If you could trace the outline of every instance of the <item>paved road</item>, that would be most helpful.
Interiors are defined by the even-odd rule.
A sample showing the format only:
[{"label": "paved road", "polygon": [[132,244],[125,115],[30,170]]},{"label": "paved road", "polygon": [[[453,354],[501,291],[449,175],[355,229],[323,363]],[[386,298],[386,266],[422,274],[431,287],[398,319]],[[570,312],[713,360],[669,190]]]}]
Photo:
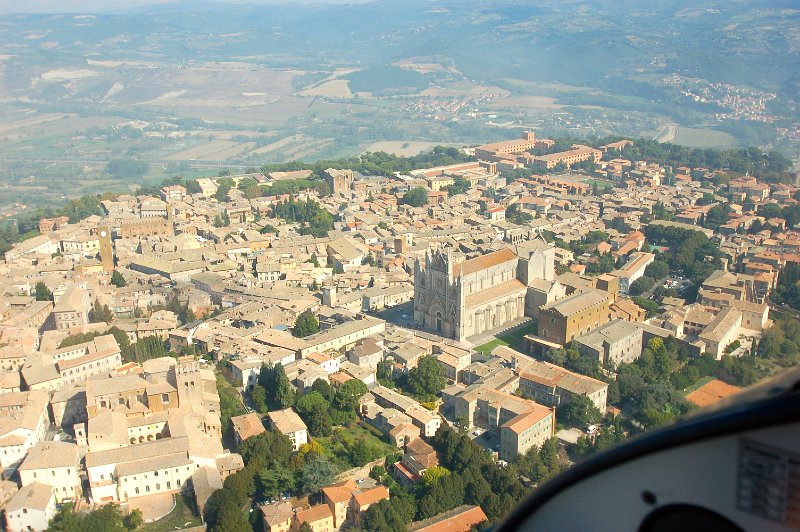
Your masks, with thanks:
[{"label": "paved road", "polygon": [[474,345],[481,345],[500,336],[516,330],[530,325],[533,320],[529,317],[515,319],[510,325],[503,326],[469,338],[467,340]]},{"label": "paved road", "polygon": [[658,133],[652,140],[657,141],[663,143],[673,142],[677,136],[678,132],[678,126],[671,124],[661,129]]}]

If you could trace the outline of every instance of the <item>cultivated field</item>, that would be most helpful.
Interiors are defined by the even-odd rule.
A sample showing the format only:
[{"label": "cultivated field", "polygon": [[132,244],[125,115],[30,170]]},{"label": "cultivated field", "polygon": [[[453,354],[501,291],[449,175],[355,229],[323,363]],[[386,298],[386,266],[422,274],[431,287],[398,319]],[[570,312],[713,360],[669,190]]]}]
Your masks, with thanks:
[{"label": "cultivated field", "polygon": [[676,128],[678,129],[677,136],[672,142],[694,148],[730,148],[740,145],[735,137],[727,133],[710,129],[681,127]]},{"label": "cultivated field", "polygon": [[298,93],[299,96],[310,97],[316,96],[336,98],[352,98],[353,94],[349,87],[349,81],[344,79],[335,79],[312,87],[304,89]]}]

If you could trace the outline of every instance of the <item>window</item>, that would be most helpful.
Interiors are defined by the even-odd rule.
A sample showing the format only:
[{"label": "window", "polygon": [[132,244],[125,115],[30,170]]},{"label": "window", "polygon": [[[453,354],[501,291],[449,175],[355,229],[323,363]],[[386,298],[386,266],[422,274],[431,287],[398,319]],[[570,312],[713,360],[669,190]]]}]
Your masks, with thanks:
[{"label": "window", "polygon": [[181,485],[181,481],[179,478],[176,482],[178,487],[182,486]]}]

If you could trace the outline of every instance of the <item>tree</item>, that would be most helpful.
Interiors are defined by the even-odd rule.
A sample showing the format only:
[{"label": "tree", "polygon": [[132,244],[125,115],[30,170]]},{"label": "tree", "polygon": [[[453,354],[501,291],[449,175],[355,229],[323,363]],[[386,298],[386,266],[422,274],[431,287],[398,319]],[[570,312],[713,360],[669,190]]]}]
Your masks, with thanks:
[{"label": "tree", "polygon": [[646,311],[646,317],[650,318],[654,316],[658,313],[660,307],[658,302],[654,301],[641,297],[635,296],[631,298],[634,303]]},{"label": "tree", "polygon": [[284,464],[276,464],[270,467],[265,467],[259,474],[258,483],[261,493],[266,497],[272,497],[276,498],[286,491],[293,491],[294,479],[294,472]]},{"label": "tree", "polygon": [[143,525],[144,521],[142,511],[138,509],[135,509],[127,515],[124,519],[124,523],[125,527],[129,530],[133,530]]},{"label": "tree", "polygon": [[413,207],[420,207],[428,203],[428,191],[423,187],[415,187],[406,193],[403,198],[403,202]]},{"label": "tree", "polygon": [[292,331],[293,336],[303,338],[315,333],[319,332],[319,324],[314,314],[310,310],[306,310],[297,317],[295,325]]},{"label": "tree", "polygon": [[130,340],[127,334],[116,326],[112,326],[102,334],[109,334],[113,335],[121,349],[130,346]]},{"label": "tree", "polygon": [[304,521],[301,525],[298,530],[298,532],[313,532],[313,528],[311,527],[309,523]]},{"label": "tree", "polygon": [[435,466],[428,469],[424,472],[422,476],[423,482],[425,486],[430,487],[434,485],[441,478],[450,474],[449,470],[441,466]]},{"label": "tree", "polygon": [[298,473],[298,479],[300,491],[304,494],[313,494],[319,491],[323,487],[331,484],[335,479],[338,472],[337,468],[326,458],[322,456],[314,456],[304,464]]},{"label": "tree", "polygon": [[123,275],[119,271],[115,270],[112,273],[110,281],[113,286],[119,287],[124,287],[128,285]]},{"label": "tree", "polygon": [[583,395],[573,395],[567,403],[561,407],[559,414],[563,415],[563,418],[569,422],[582,427],[598,423],[602,417],[602,414],[592,402],[589,398]]},{"label": "tree", "polygon": [[329,404],[319,392],[311,392],[304,395],[297,400],[296,407],[297,412],[306,424],[310,433],[315,436],[329,436],[332,432],[332,422],[329,410]]},{"label": "tree", "polygon": [[255,386],[250,393],[250,397],[254,405],[256,411],[260,413],[264,414],[268,412],[267,396],[265,388],[261,386]]},{"label": "tree", "polygon": [[417,366],[409,371],[407,380],[408,386],[412,393],[420,397],[429,399],[439,394],[446,385],[447,381],[442,367],[439,363],[437,359],[432,356],[424,356],[419,359]]},{"label": "tree", "polygon": [[669,275],[669,264],[663,261],[657,260],[647,266],[645,270],[645,275],[651,278],[659,280],[664,278]]},{"label": "tree", "polygon": [[289,381],[284,369],[282,365],[279,362],[274,368],[274,383],[275,385],[272,405],[280,409],[285,409],[290,407],[294,404],[295,398],[295,393],[294,389]]},{"label": "tree", "polygon": [[52,301],[53,294],[52,293],[43,282],[40,281],[36,283],[34,290],[34,294],[37,301]]},{"label": "tree", "polygon": [[108,306],[109,305],[101,305],[96,299],[88,314],[89,323],[109,323],[114,319],[114,314]]},{"label": "tree", "polygon": [[351,379],[346,382],[336,391],[334,405],[340,410],[357,411],[360,398],[368,392],[367,386],[360,379]]},{"label": "tree", "polygon": [[637,296],[648,291],[654,286],[655,282],[653,278],[646,276],[644,276],[637,279],[630,284],[629,289],[629,293],[634,296]]},{"label": "tree", "polygon": [[113,532],[125,532],[135,529],[143,523],[141,511],[136,510],[129,514],[124,514],[118,505],[111,503],[89,512],[78,514],[73,512],[73,506],[70,502],[61,506],[58,512],[51,521],[48,530],[71,532],[80,532],[98,530]]},{"label": "tree", "polygon": [[328,382],[322,379],[318,378],[313,382],[310,392],[318,392],[329,403],[333,401],[335,392]]}]

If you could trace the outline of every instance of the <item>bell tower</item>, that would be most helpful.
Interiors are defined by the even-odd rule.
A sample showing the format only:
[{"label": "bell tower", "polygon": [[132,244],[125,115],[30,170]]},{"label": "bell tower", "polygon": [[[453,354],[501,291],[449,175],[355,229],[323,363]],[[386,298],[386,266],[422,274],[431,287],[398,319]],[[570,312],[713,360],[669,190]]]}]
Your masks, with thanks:
[{"label": "bell tower", "polygon": [[114,260],[112,243],[111,239],[110,230],[107,226],[102,226],[97,228],[97,233],[99,244],[99,251],[102,265],[105,272],[109,273],[114,270]]}]

